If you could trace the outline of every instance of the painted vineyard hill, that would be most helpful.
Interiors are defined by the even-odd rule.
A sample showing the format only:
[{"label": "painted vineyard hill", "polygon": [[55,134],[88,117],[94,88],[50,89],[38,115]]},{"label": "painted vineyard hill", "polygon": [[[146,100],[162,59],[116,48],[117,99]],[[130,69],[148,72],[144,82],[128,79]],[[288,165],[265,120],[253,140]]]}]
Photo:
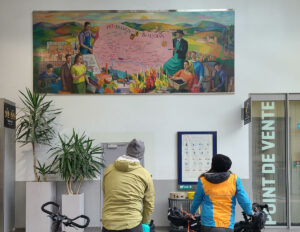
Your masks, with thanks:
[{"label": "painted vineyard hill", "polygon": [[[226,26],[222,24],[210,21],[203,21],[196,24],[180,23],[174,24],[170,24],[154,22],[149,22],[141,24],[127,21],[123,22],[123,25],[138,31],[143,31],[162,32],[166,31],[173,32],[177,30],[184,30],[184,38],[188,43],[189,53],[195,49],[199,54],[198,59],[204,64],[205,76],[212,76],[213,68],[213,62],[219,62],[224,65],[227,76],[234,77],[234,25]],[[64,63],[64,58],[67,53],[73,56],[79,52],[78,39],[78,34],[82,31],[83,25],[77,22],[69,22],[58,24],[53,24],[45,22],[40,22],[33,25],[33,51],[34,55],[33,59],[34,65],[34,88],[38,89],[37,85],[39,76],[42,72],[45,72],[47,64],[53,64],[54,71],[59,77],[61,65]],[[131,74],[117,70],[114,70],[106,65],[105,67],[99,67],[100,73],[93,73],[93,71],[87,71],[90,81],[94,86],[88,89],[90,93],[161,93],[168,92],[169,82],[168,76],[164,74],[162,68],[153,67],[136,74]],[[92,26],[91,31],[96,34],[99,29],[99,26]],[[62,90],[57,93],[64,93]]]}]

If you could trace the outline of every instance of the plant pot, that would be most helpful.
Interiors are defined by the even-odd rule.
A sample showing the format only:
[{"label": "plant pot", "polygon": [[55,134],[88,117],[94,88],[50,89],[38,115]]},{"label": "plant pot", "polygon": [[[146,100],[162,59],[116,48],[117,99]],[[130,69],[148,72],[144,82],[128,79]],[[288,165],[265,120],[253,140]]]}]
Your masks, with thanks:
[{"label": "plant pot", "polygon": [[[41,206],[45,203],[51,201],[56,201],[56,182],[26,182],[26,232],[51,232],[52,220],[45,213],[41,211]],[[48,209],[52,210],[51,208]]]},{"label": "plant pot", "polygon": [[[68,195],[66,194],[62,195],[62,214],[67,216],[68,218],[72,218],[71,219],[84,214],[84,194],[82,193],[83,194],[73,195]],[[63,230],[67,232],[82,232],[85,230],[84,229],[68,227],[63,226]],[[78,224],[84,224],[84,220],[83,219],[79,219],[75,221]]]}]

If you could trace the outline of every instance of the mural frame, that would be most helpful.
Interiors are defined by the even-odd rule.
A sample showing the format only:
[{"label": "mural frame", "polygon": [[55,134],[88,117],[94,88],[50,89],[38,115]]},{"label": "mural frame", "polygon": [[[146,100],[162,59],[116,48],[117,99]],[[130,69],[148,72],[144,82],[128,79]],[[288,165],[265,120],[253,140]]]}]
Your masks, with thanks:
[{"label": "mural frame", "polygon": [[[231,70],[229,72],[230,74],[226,76],[226,91],[223,90],[218,92],[218,90],[213,92],[211,86],[216,84],[211,84],[212,80],[210,80],[210,86],[208,91],[201,91],[200,87],[194,92],[191,91],[192,86],[189,90],[186,90],[188,83],[183,77],[179,77],[179,81],[187,82],[182,84],[175,83],[176,79],[172,81],[172,88],[176,91],[169,91],[171,84],[170,77],[163,67],[155,69],[157,77],[159,74],[159,80],[164,73],[167,77],[164,82],[165,86],[163,85],[163,81],[157,85],[156,86],[156,81],[152,82],[153,86],[150,92],[141,91],[140,87],[142,82],[140,77],[140,73],[143,73],[144,77],[144,84],[147,85],[146,78],[146,72],[144,72],[129,74],[129,81],[127,82],[129,90],[129,92],[118,92],[113,89],[115,88],[111,86],[112,92],[106,91],[108,92],[94,92],[93,93],[94,89],[90,90],[85,90],[88,92],[82,93],[75,93],[78,94],[86,94],[101,93],[97,95],[170,95],[168,94],[175,95],[204,95],[235,94],[235,57],[234,53],[235,45],[235,13],[234,9],[188,9],[186,10],[120,10],[93,10],[75,11],[71,10],[67,11],[32,11],[33,19],[33,89],[39,92],[44,92],[38,90],[38,83],[39,75],[41,75],[43,69],[40,69],[40,65],[36,65],[36,51],[37,47],[34,45],[36,44],[35,37],[35,20],[36,14],[53,14],[65,12],[68,13],[87,13],[114,14],[118,13],[125,14],[125,13],[132,14],[136,13],[139,14],[146,13],[144,14],[183,13],[210,13],[214,12],[216,13],[221,12],[223,13],[230,12],[233,14],[232,31],[232,44],[230,45],[232,48],[232,52],[228,47],[228,50],[233,57],[230,61]],[[220,69],[227,66],[227,64],[221,62],[216,58],[211,55],[211,60],[207,61],[203,60],[210,56],[209,53],[205,58],[205,53],[203,56],[201,61],[198,52],[197,57],[198,61],[202,62],[208,62],[210,67],[214,66],[213,70],[209,70],[211,77],[209,78],[216,79],[213,75],[217,72],[215,66],[219,65]],[[55,93],[50,91],[45,91],[51,95],[65,95],[69,93],[69,92],[61,91],[60,94]],[[207,37],[207,44],[211,38],[215,40],[210,43],[212,43],[217,40],[216,44],[218,43],[219,37],[215,36],[214,38]],[[190,55],[192,51],[188,50],[186,56]],[[104,68],[105,67],[99,67],[102,73]],[[107,64],[106,66],[106,75],[108,70],[112,68],[107,68]],[[103,83],[108,85],[115,81],[113,80],[109,83]],[[138,89],[135,91],[131,91],[132,86],[134,86],[132,89]],[[98,86],[99,81],[93,87]],[[91,78],[89,75],[88,78],[91,82]],[[228,73],[227,69],[225,69],[225,73]],[[85,85],[89,88],[89,83]],[[188,65],[192,66],[191,61]],[[193,82],[193,86],[195,86],[195,82]],[[117,82],[118,86],[121,83]],[[163,70],[161,74],[160,70]],[[75,94],[74,92],[70,92],[73,94]],[[72,56],[72,61],[74,58]],[[157,91],[157,86],[159,88]],[[149,68],[152,70],[152,67]],[[175,32],[171,32],[172,34]]]}]

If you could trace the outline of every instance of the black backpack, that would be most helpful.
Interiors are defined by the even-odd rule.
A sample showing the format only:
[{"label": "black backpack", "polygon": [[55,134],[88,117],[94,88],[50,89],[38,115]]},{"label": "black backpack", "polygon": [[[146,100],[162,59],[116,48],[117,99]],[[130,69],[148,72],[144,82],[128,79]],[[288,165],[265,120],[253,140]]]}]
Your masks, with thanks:
[{"label": "black backpack", "polygon": [[171,208],[169,208],[168,213],[168,220],[174,225],[179,227],[180,226],[187,227],[188,223],[187,225],[187,218],[184,217],[181,210],[179,208],[175,207]]},{"label": "black backpack", "polygon": [[178,208],[176,207],[172,207],[174,208],[169,208],[168,213],[168,219],[174,226],[187,228],[188,227],[193,230],[198,231],[200,230],[201,224],[201,220],[200,215],[196,215],[194,220],[191,218],[191,214],[190,214],[185,211],[181,210]]}]

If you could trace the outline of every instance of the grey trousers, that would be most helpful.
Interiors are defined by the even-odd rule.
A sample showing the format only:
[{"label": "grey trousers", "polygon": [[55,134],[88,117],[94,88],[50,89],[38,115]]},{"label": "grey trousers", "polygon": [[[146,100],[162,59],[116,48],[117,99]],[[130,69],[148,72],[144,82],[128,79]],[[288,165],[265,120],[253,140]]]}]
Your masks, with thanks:
[{"label": "grey trousers", "polygon": [[142,223],[139,224],[139,225],[135,227],[130,229],[118,230],[107,230],[107,229],[103,227],[102,230],[102,232],[143,232],[142,225]]},{"label": "grey trousers", "polygon": [[220,228],[215,227],[201,226],[201,232],[234,232],[234,230],[232,229],[226,228],[222,228],[218,227]]}]

